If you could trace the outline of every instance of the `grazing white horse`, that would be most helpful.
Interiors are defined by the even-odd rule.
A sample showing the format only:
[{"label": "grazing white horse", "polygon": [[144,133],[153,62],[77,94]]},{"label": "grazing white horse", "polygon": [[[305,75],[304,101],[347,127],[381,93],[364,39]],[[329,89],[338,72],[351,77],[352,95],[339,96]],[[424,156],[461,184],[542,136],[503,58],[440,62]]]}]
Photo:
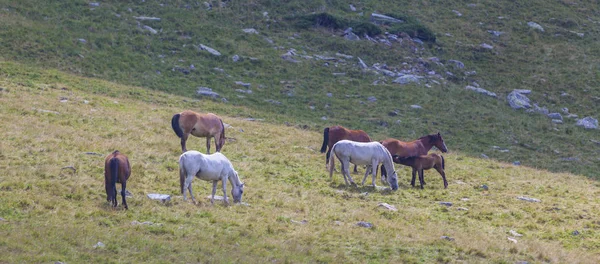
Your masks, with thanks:
[{"label": "grazing white horse", "polygon": [[229,202],[226,191],[226,183],[228,179],[232,186],[232,195],[235,203],[241,203],[244,185],[240,180],[238,174],[234,169],[230,161],[224,155],[219,152],[208,155],[203,154],[197,151],[187,151],[180,156],[179,161],[180,177],[181,191],[183,195],[183,199],[186,200],[186,195],[185,190],[188,189],[192,200],[196,203],[193,193],[191,183],[195,175],[200,179],[213,182],[211,204],[214,204],[214,198],[218,181],[222,181],[222,187],[224,195],[224,200],[227,205]]},{"label": "grazing white horse", "polygon": [[[356,185],[352,179],[349,172],[349,163],[352,163],[356,165],[366,165],[369,167],[366,171],[362,184],[364,184],[369,172],[372,171],[372,184],[375,188],[375,182],[378,165],[382,163],[386,170],[394,172],[387,179],[393,191],[398,189],[397,177],[392,160],[391,154],[383,145],[378,142],[370,142],[366,143],[347,140],[342,140],[334,144],[330,151],[341,161],[342,173],[347,184],[349,179],[351,184]],[[330,181],[332,178],[335,159],[331,158],[329,166],[330,174]]]}]

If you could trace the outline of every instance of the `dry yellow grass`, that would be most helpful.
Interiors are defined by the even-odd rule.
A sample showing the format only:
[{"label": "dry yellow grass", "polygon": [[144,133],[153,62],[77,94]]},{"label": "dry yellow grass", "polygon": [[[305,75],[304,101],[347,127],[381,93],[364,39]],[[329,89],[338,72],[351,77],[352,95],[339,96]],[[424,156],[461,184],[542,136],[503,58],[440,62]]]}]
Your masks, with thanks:
[{"label": "dry yellow grass", "polygon": [[[564,263],[600,263],[599,184],[582,176],[550,173],[546,171],[472,158],[453,152],[445,155],[449,187],[444,191],[440,176],[432,171],[425,172],[427,183],[425,190],[409,187],[410,169],[402,168],[399,172],[400,189],[396,192],[374,190],[370,187],[346,188],[339,172],[330,183],[323,156],[319,151],[322,135],[316,132],[246,120],[240,117],[223,115],[224,122],[230,125],[225,132],[229,139],[222,151],[233,163],[246,185],[244,200],[250,206],[212,206],[205,197],[210,194],[211,184],[197,179],[193,182],[195,194],[202,202],[197,206],[182,200],[179,190],[177,159],[180,154],[179,141],[169,126],[171,116],[185,108],[203,112],[235,107],[208,101],[185,102],[184,98],[96,80],[75,77],[56,72],[22,69],[20,65],[0,63],[14,71],[34,71],[30,79],[26,73],[16,76],[4,72],[0,84],[0,123],[3,135],[0,141],[0,227],[0,261],[12,263],[61,261],[69,263],[97,262],[242,262],[246,263],[315,262],[353,263],[376,262],[511,263],[517,261]],[[128,186],[134,197],[127,199],[131,210],[113,209],[107,204],[103,186],[103,157],[116,148],[129,156],[133,169]],[[163,193],[173,195],[171,203],[164,204],[146,198],[147,193]],[[188,141],[188,149],[205,150],[204,139],[192,138]],[[388,211],[377,206],[381,201],[396,206],[398,211]],[[518,200],[517,195],[541,199],[540,204]],[[520,233],[516,244],[508,240],[510,229]],[[373,228],[357,227],[359,220],[373,223]],[[152,221],[155,225],[133,225],[133,221]],[[453,202],[451,207],[440,205],[440,201]],[[483,184],[490,186],[487,192],[479,187]],[[100,241],[107,246],[93,248]],[[444,240],[442,236],[452,237],[453,241]],[[239,108],[229,112],[245,112]]]}]

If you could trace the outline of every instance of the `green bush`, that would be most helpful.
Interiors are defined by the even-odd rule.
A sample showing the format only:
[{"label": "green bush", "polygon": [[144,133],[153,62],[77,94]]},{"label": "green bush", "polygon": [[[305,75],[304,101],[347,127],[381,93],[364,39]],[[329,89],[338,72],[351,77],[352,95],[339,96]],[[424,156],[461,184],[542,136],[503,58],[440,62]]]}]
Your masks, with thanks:
[{"label": "green bush", "polygon": [[404,23],[400,23],[392,25],[389,30],[390,33],[397,34],[403,32],[407,34],[413,38],[418,38],[424,41],[429,42],[435,42],[436,40],[435,33],[434,35],[433,31],[422,24],[416,19],[412,17],[402,15],[390,14],[385,15],[396,18],[404,21]]}]

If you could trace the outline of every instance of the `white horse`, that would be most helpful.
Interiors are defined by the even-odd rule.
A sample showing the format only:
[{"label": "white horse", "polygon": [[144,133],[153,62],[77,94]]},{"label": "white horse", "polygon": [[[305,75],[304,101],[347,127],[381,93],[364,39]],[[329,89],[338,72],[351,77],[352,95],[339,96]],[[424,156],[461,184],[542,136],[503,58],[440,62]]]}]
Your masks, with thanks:
[{"label": "white horse", "polygon": [[[349,163],[352,163],[356,165],[368,165],[362,182],[363,186],[370,170],[372,173],[372,184],[375,188],[375,182],[378,165],[382,162],[387,171],[393,171],[392,175],[387,179],[393,191],[398,189],[397,176],[392,160],[391,154],[383,145],[378,142],[370,142],[366,143],[347,140],[342,140],[334,144],[330,151],[341,161],[342,173],[347,186],[349,178],[351,184],[356,185],[352,179],[349,172]],[[329,166],[330,176],[330,181],[332,178],[335,159],[331,158]]]},{"label": "white horse", "polygon": [[186,200],[186,195],[185,190],[188,189],[192,200],[196,203],[193,193],[191,183],[195,175],[200,179],[213,182],[211,204],[214,204],[214,198],[218,181],[222,181],[222,187],[224,195],[224,200],[227,205],[229,202],[226,191],[226,182],[228,179],[232,186],[232,195],[235,203],[241,203],[244,186],[244,183],[240,181],[238,174],[234,169],[230,161],[224,155],[219,152],[208,155],[203,154],[197,151],[187,151],[180,156],[179,161],[180,177],[181,191],[183,195],[183,199]]}]

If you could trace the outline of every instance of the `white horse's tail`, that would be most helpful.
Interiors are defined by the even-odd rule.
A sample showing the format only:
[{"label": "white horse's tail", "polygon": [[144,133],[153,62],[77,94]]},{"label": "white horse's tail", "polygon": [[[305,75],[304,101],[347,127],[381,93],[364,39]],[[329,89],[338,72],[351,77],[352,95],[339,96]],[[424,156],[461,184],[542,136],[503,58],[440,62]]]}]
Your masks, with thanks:
[{"label": "white horse's tail", "polygon": [[330,153],[334,155],[330,156],[329,163],[329,167],[330,181],[332,178],[332,176],[335,164],[334,166],[334,162],[337,157],[337,155],[335,151],[337,144],[334,144],[330,150]]},{"label": "white horse's tail", "polygon": [[180,179],[181,193],[184,194],[185,189],[184,191],[185,180],[187,173],[184,165],[182,161],[183,157],[184,159],[183,155],[181,155],[179,161],[179,167]]}]

